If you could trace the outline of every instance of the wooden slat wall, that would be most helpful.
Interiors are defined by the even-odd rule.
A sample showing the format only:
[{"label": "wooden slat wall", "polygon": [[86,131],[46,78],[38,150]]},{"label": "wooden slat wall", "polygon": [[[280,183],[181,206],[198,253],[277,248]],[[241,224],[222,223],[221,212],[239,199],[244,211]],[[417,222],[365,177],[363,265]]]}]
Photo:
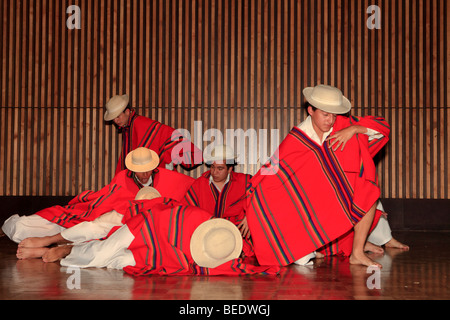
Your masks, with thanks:
[{"label": "wooden slat wall", "polygon": [[[0,2],[1,71],[0,124],[0,195],[74,195],[86,189],[98,189],[109,181],[112,176],[120,147],[119,137],[112,126],[103,124],[103,106],[110,96],[127,91],[137,112],[177,128],[186,128],[193,134],[195,121],[202,121],[201,134],[213,127],[224,133],[226,129],[278,129],[280,141],[292,127],[304,119],[302,88],[324,82],[339,87],[354,105],[354,115],[383,115],[392,125],[391,142],[377,161],[384,197],[411,199],[449,199],[449,134],[450,42],[450,5],[447,1],[403,0],[171,0],[150,1],[136,0],[5,0]],[[381,8],[381,30],[369,30],[365,24],[370,15],[365,11],[373,3]],[[70,4],[81,7],[81,30],[68,30],[66,20],[71,16],[65,11]],[[255,173],[259,165],[244,164],[238,170]],[[204,169],[200,168],[188,174],[198,176]]]}]

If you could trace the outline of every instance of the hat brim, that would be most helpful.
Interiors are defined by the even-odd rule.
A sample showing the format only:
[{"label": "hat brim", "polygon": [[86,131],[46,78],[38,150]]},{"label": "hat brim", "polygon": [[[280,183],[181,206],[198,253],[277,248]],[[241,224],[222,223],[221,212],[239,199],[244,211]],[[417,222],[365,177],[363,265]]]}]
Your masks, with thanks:
[{"label": "hat brim", "polygon": [[146,186],[142,187],[137,193],[135,197],[135,200],[150,200],[152,199],[161,197],[161,195],[159,192],[159,191],[152,187]]},{"label": "hat brim", "polygon": [[[190,246],[191,255],[195,262],[201,267],[214,268],[239,257],[241,253],[243,245],[242,237],[240,231],[233,223],[228,220],[220,218],[213,218],[204,222],[197,227],[191,237]],[[230,254],[220,259],[213,258],[205,251],[204,242],[206,236],[212,229],[222,229],[220,228],[230,231],[234,238],[235,247]]]},{"label": "hat brim", "polygon": [[205,163],[209,165],[216,161],[223,161],[228,164],[235,163],[237,158],[238,157],[226,158],[225,159],[222,157],[204,157],[205,161]]},{"label": "hat brim", "polygon": [[125,109],[126,105],[123,109],[112,112],[106,111],[104,115],[104,120],[107,121],[111,121],[118,117]]},{"label": "hat brim", "polygon": [[[203,153],[203,158],[206,164],[210,165],[211,164],[216,161],[224,161],[228,164],[233,163],[235,163],[238,156],[232,149],[227,147],[224,145],[218,145],[214,147],[214,149],[210,151],[212,152],[206,152],[209,150],[205,149]],[[220,152],[215,152],[216,148],[220,148],[219,149]]]},{"label": "hat brim", "polygon": [[128,106],[129,102],[129,96],[126,94],[121,96],[124,99],[120,106],[115,110],[113,111],[112,112],[107,110],[104,115],[104,120],[107,121],[111,121],[118,117],[125,109]]},{"label": "hat brim", "polygon": [[152,160],[149,162],[145,164],[141,165],[134,164],[132,161],[132,152],[128,153],[125,159],[125,164],[127,169],[134,172],[147,172],[155,169],[159,164],[159,157],[156,152],[150,149],[149,149],[152,155]]},{"label": "hat brim", "polygon": [[331,105],[320,102],[316,100],[312,97],[313,87],[308,87],[303,90],[303,94],[305,98],[310,104],[318,109],[319,109],[328,113],[337,114],[345,114],[349,112],[350,112],[352,105],[351,107],[351,102],[344,96],[342,96],[343,100],[342,104],[340,105]]}]

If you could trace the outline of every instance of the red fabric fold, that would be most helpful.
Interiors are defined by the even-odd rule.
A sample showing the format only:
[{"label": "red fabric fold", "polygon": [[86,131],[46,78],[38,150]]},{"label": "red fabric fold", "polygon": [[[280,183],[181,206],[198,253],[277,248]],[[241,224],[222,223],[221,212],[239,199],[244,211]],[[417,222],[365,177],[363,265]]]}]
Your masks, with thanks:
[{"label": "red fabric fold", "polygon": [[146,147],[156,152],[160,158],[160,162],[159,167],[165,168],[166,164],[170,164],[172,160],[175,165],[180,164],[188,170],[202,163],[203,159],[201,150],[196,147],[193,143],[182,136],[180,132],[168,126],[156,121],[143,116],[136,115],[133,111],[130,115],[128,126],[122,129],[122,149],[116,169],[116,174],[122,170],[126,169],[125,162],[126,155],[131,151],[139,147]]},{"label": "red fabric fold", "polygon": [[[115,210],[121,213],[126,210],[134,199],[140,187],[135,182],[129,170],[124,170],[117,174],[110,183],[98,191],[85,191],[73,199],[65,206],[55,206],[44,209],[36,213],[38,215],[52,222],[64,227],[68,228],[85,221],[93,221],[101,215],[108,212]],[[153,186],[159,191],[162,196],[177,200],[181,200],[188,189],[195,180],[189,176],[176,172],[162,168],[158,168],[158,172],[154,174]]]}]

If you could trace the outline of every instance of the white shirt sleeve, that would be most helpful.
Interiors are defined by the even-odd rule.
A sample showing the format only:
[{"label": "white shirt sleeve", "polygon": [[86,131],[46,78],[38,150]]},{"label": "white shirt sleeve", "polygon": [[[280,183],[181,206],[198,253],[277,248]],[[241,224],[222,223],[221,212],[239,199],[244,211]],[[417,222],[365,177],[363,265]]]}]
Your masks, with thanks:
[{"label": "white shirt sleeve", "polygon": [[364,134],[368,135],[369,139],[369,141],[376,139],[380,139],[384,137],[384,135],[375,130],[367,128],[367,132]]}]

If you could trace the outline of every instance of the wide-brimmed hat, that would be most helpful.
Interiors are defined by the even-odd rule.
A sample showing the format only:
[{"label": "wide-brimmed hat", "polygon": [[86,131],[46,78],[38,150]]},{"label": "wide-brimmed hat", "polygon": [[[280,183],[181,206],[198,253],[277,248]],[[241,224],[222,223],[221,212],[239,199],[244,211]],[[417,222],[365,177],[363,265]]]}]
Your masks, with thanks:
[{"label": "wide-brimmed hat", "polygon": [[122,95],[118,95],[114,96],[106,103],[105,108],[106,106],[106,111],[104,115],[104,120],[107,121],[111,121],[113,120],[121,114],[125,109],[129,103],[129,96],[126,94]]},{"label": "wide-brimmed hat", "polygon": [[147,172],[156,168],[159,164],[159,157],[157,153],[150,149],[144,147],[140,147],[128,153],[125,159],[125,164],[127,168],[131,171],[136,172]]},{"label": "wide-brimmed hat", "polygon": [[197,227],[192,235],[190,245],[190,249],[192,257],[197,264],[202,267],[214,268],[231,260],[239,258],[241,253],[243,244],[242,237],[237,227],[231,221],[220,218],[214,218],[204,222]]},{"label": "wide-brimmed hat", "polygon": [[351,109],[351,103],[342,93],[339,89],[331,86],[325,85],[317,85],[319,86],[306,88],[302,91],[307,101],[313,106],[323,111],[334,114],[343,114],[348,113]]},{"label": "wide-brimmed hat", "polygon": [[208,150],[204,150],[204,158],[207,164],[211,164],[215,161],[226,161],[226,163],[234,163],[237,157],[236,156],[233,149],[229,146],[225,145],[218,145],[213,148],[213,149],[209,155],[206,151]]},{"label": "wide-brimmed hat", "polygon": [[152,199],[161,197],[161,194],[153,187],[147,186],[142,187],[137,193],[135,197],[135,200],[150,200]]}]

